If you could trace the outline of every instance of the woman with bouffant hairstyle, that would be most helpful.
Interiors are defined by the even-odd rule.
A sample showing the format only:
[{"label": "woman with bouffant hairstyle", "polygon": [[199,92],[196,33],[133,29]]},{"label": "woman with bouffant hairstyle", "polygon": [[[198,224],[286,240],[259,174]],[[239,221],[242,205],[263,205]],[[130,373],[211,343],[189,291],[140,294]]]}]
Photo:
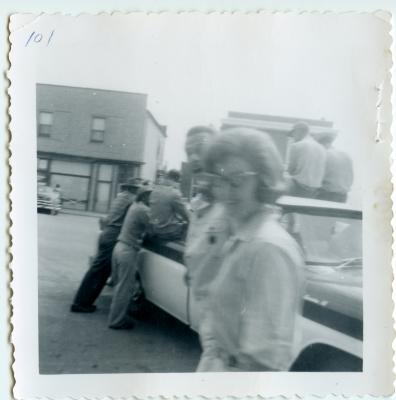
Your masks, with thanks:
[{"label": "woman with bouffant hairstyle", "polygon": [[282,192],[283,184],[283,164],[275,145],[267,133],[245,128],[236,128],[224,131],[209,146],[205,159],[205,168],[211,175],[212,182],[218,192],[225,209],[225,215],[231,225],[231,235],[221,250],[219,256],[219,271],[211,286],[207,311],[200,327],[200,337],[203,351],[197,371],[271,371],[288,370],[295,358],[294,348],[299,335],[298,316],[301,310],[303,287],[303,256],[298,245],[279,223],[279,214],[274,204]]}]

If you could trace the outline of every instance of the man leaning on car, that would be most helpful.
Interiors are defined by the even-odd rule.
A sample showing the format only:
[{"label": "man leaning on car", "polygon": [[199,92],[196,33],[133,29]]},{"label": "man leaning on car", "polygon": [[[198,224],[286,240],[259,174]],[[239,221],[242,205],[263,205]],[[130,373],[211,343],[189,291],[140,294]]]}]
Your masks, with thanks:
[{"label": "man leaning on car", "polygon": [[111,274],[111,265],[112,253],[122,226],[124,219],[128,209],[135,199],[135,193],[140,186],[138,180],[134,178],[130,178],[127,182],[121,185],[121,191],[112,204],[108,216],[100,222],[102,230],[98,240],[98,249],[90,267],[86,273],[75,296],[71,309],[72,312],[80,312],[87,313],[96,311],[96,306],[93,304],[101,292]]}]

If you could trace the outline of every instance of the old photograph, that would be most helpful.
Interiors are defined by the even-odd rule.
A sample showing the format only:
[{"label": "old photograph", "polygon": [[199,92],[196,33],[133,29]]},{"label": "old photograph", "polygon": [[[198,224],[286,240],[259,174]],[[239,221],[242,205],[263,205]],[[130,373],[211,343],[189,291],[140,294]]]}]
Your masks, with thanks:
[{"label": "old photograph", "polygon": [[[386,394],[392,386],[390,178],[390,42],[388,18],[383,14],[282,14],[118,13],[98,16],[16,15],[11,18],[11,104],[13,211],[14,328],[16,392],[33,396],[107,396],[183,394]],[[166,388],[153,390],[149,383],[167,380]],[[32,328],[27,338],[26,323]]]}]

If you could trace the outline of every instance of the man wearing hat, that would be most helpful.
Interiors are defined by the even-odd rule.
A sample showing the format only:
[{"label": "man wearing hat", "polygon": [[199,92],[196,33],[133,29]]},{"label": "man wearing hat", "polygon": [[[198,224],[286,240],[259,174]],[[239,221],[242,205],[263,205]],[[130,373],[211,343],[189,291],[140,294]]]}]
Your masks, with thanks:
[{"label": "man wearing hat", "polygon": [[353,183],[354,176],[353,171],[353,164],[352,160],[348,154],[333,147],[333,143],[336,137],[336,133],[332,132],[323,132],[315,136],[315,139],[325,148],[326,154],[326,161],[324,177],[322,182],[322,186],[319,190],[317,197],[319,199],[338,202],[346,202],[348,194]]},{"label": "man wearing hat", "polygon": [[108,216],[101,221],[102,231],[98,240],[98,249],[89,269],[86,273],[75,296],[71,309],[72,312],[94,312],[97,307],[93,304],[101,292],[107,281],[111,273],[111,260],[113,249],[115,245],[128,209],[135,199],[135,194],[139,187],[140,181],[135,178],[131,178],[121,185],[121,191],[117,196],[112,204]]},{"label": "man wearing hat", "polygon": [[289,194],[293,196],[302,197],[315,198],[320,187],[321,187],[324,174],[326,159],[326,154],[325,150],[310,134],[308,125],[304,122],[299,122],[294,125],[290,134],[293,138],[294,142],[290,147],[288,166],[288,171],[290,178]]}]

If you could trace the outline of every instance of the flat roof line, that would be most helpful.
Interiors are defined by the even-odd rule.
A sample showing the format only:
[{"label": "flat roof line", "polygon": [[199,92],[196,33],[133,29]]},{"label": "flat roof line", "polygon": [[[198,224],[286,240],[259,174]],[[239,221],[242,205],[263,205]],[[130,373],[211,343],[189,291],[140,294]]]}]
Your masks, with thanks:
[{"label": "flat roof line", "polygon": [[305,118],[292,117],[260,114],[252,113],[248,113],[236,111],[228,111],[228,118],[244,118],[260,120],[267,121],[282,122],[287,122],[294,123],[299,121],[303,121],[313,125],[321,126],[326,127],[332,127],[334,122],[328,121],[323,119],[317,120]]},{"label": "flat roof line", "polygon": [[39,82],[35,84],[38,86],[49,86],[65,88],[78,89],[87,90],[98,91],[111,92],[127,94],[139,95],[144,96],[149,96],[145,93],[133,92],[119,90],[109,89],[96,88],[88,87],[77,86],[65,85],[47,83],[43,83]]}]

